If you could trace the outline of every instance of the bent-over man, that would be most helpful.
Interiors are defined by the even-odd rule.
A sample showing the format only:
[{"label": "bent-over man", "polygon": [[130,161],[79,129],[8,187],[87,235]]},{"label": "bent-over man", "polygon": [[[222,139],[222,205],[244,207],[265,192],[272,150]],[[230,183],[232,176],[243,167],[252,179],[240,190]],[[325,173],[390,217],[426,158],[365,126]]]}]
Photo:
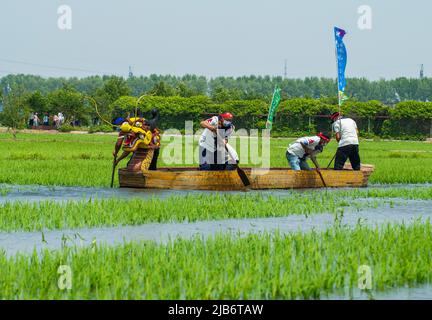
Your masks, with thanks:
[{"label": "bent-over man", "polygon": [[299,138],[288,147],[286,152],[286,156],[290,166],[294,170],[310,170],[307,160],[309,157],[315,165],[318,170],[320,168],[318,163],[316,160],[316,155],[323,151],[323,147],[330,141],[330,137],[325,134],[320,132],[316,136],[306,137]]}]

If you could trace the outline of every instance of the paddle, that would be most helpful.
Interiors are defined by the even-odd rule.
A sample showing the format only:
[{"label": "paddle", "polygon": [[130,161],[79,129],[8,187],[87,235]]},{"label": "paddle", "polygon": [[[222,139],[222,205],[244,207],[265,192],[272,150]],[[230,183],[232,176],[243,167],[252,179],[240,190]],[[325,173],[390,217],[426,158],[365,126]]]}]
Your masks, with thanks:
[{"label": "paddle", "polygon": [[113,188],[114,180],[115,173],[116,163],[116,157],[114,157],[113,164],[112,172],[111,181],[110,187]]},{"label": "paddle", "polygon": [[[237,163],[234,165],[240,178],[242,182],[245,187],[249,186],[251,184],[249,179],[245,171],[240,168]],[[225,143],[225,149],[227,153],[228,153],[232,160],[236,160],[236,157],[233,156],[229,149]],[[223,142],[224,140],[220,135],[217,128],[217,130],[214,132],[217,138],[222,139]],[[210,133],[211,131],[207,129]]]},{"label": "paddle", "polygon": [[[239,167],[237,163],[234,165],[241,180],[244,186],[248,186],[251,184],[249,179],[247,175],[244,170],[243,170]],[[233,160],[235,160],[235,158],[230,152],[227,146],[225,144],[225,149],[229,155],[232,159]]]},{"label": "paddle", "polygon": [[317,163],[316,164],[316,160],[311,157],[311,159],[314,164],[316,168],[316,171],[319,175],[324,186],[325,187],[327,187],[327,184],[326,184],[321,172]]},{"label": "paddle", "polygon": [[316,170],[318,173],[323,183],[324,187],[328,187],[327,186],[320,170],[318,169],[320,168],[315,168],[318,170]]},{"label": "paddle", "polygon": [[328,169],[335,158],[336,156],[336,152],[333,157],[329,163],[327,167],[327,169]]}]

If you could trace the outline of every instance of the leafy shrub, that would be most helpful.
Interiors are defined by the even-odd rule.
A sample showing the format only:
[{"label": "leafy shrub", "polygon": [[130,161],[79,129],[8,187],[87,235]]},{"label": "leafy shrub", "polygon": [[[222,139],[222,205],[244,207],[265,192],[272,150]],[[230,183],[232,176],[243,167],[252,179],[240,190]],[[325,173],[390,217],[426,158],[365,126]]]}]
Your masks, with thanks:
[{"label": "leafy shrub", "polygon": [[65,124],[61,125],[58,129],[58,131],[63,132],[70,132],[76,129],[76,128],[68,124]]},{"label": "leafy shrub", "polygon": [[[259,100],[229,100],[216,103],[207,96],[197,96],[187,97],[174,96],[166,97],[149,95],[140,99],[139,108],[147,118],[153,108],[159,109],[160,113],[159,127],[184,129],[185,121],[193,121],[196,130],[200,121],[213,115],[228,111],[234,114],[234,122],[237,129],[264,128],[269,106],[269,101]],[[390,138],[422,140],[429,135],[432,115],[432,103],[412,101],[401,102],[393,107],[387,106],[379,101],[373,100],[365,102],[349,100],[342,107],[343,114],[356,120],[359,128],[363,130],[367,127],[367,133],[362,131],[362,137],[373,138],[378,135],[383,138]],[[317,131],[329,132],[331,127],[328,118],[316,116],[328,115],[339,109],[336,99],[324,98],[319,99],[305,98],[297,98],[285,100],[281,102],[273,123],[272,136],[283,135],[296,136],[313,134]],[[113,103],[119,116],[130,112],[134,112],[136,97],[123,96]]]},{"label": "leafy shrub", "polygon": [[88,132],[90,133],[103,132],[114,132],[113,127],[106,124],[106,125],[93,126],[89,128]]}]

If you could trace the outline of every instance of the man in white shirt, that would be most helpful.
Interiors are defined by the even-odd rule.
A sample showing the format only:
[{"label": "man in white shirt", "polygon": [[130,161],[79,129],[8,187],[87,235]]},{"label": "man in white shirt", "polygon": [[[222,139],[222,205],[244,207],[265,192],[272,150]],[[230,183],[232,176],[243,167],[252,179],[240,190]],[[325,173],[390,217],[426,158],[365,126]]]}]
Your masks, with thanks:
[{"label": "man in white shirt", "polygon": [[316,155],[322,151],[324,146],[330,141],[330,138],[326,135],[320,132],[315,136],[299,138],[288,147],[286,152],[286,156],[291,168],[294,170],[311,170],[307,162],[307,158],[311,157],[310,158],[315,165],[318,171],[320,167],[316,159]]},{"label": "man in white shirt", "polygon": [[360,170],[361,165],[360,163],[359,148],[358,129],[355,121],[349,118],[343,118],[339,112],[336,112],[331,115],[332,127],[336,135],[336,139],[338,143],[338,147],[335,159],[334,170],[342,170],[347,159],[349,158],[353,170]]},{"label": "man in white shirt", "polygon": [[227,159],[228,153],[232,159],[231,159],[234,163],[238,163],[239,159],[237,154],[233,148],[228,143],[228,139],[234,131],[235,127],[232,123],[233,115],[229,111],[213,117],[199,123],[204,130],[200,138],[199,145],[199,164],[201,170],[217,170],[234,169],[234,167],[229,165]]}]

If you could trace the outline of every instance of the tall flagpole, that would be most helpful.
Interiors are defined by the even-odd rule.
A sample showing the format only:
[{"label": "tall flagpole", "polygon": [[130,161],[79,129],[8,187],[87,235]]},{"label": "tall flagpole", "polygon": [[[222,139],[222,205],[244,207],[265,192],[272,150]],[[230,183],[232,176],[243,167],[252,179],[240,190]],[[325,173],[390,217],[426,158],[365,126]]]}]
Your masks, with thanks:
[{"label": "tall flagpole", "polygon": [[338,105],[338,112],[341,113],[341,99],[339,91],[339,70],[338,63],[339,65],[338,56],[338,51],[336,35],[336,30],[334,30],[333,33],[334,33],[335,49],[336,70],[337,78],[337,87]]}]

